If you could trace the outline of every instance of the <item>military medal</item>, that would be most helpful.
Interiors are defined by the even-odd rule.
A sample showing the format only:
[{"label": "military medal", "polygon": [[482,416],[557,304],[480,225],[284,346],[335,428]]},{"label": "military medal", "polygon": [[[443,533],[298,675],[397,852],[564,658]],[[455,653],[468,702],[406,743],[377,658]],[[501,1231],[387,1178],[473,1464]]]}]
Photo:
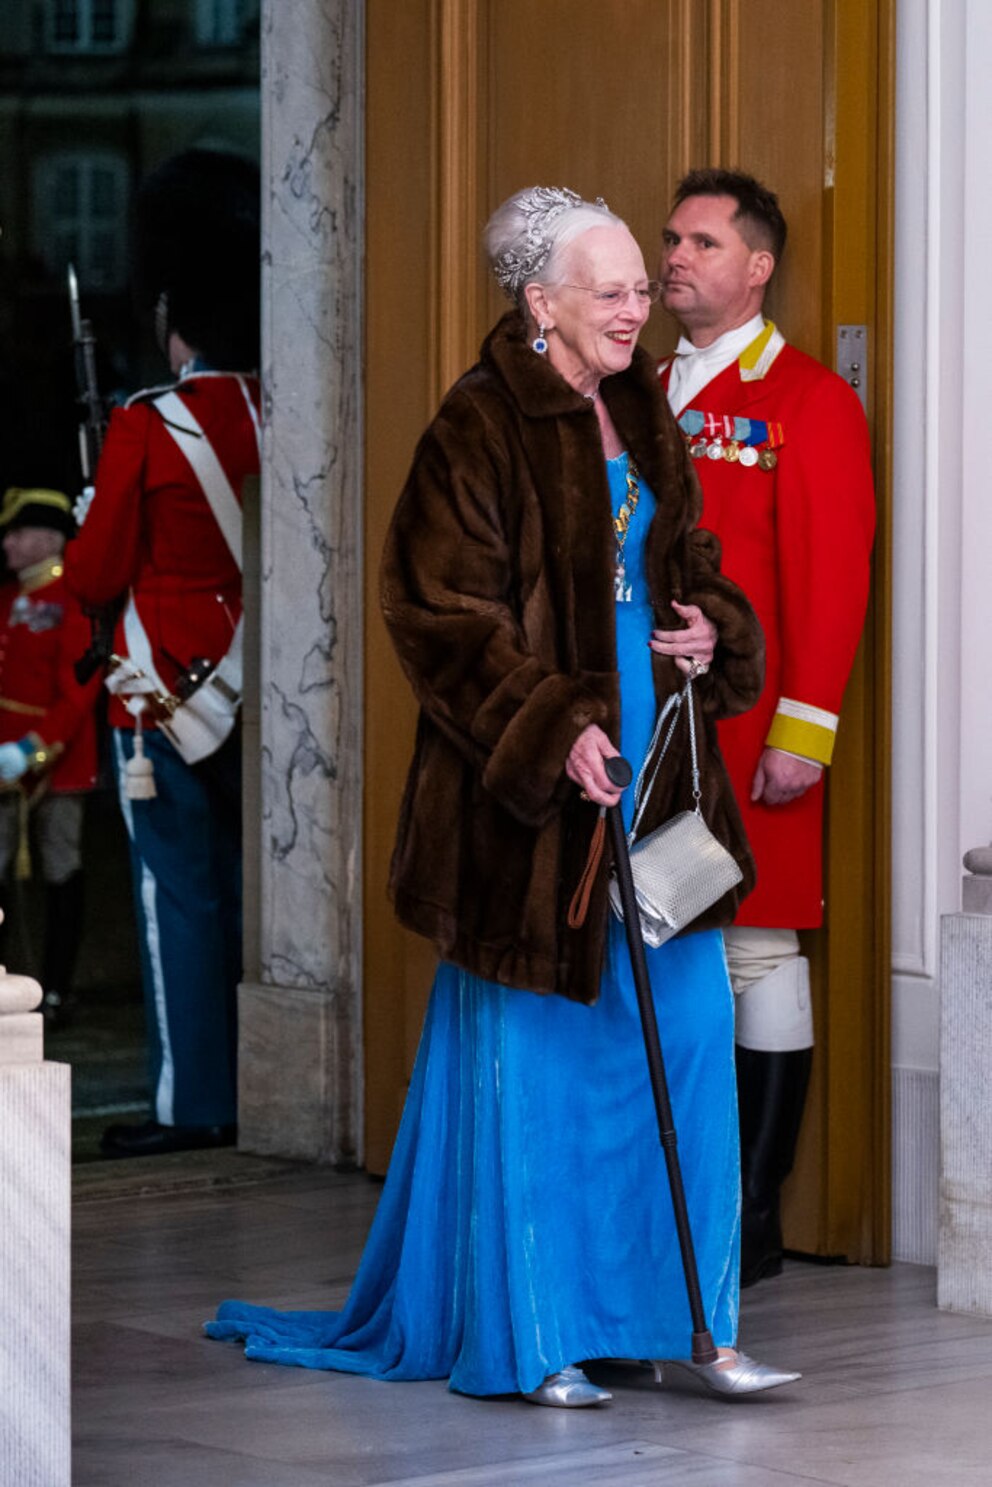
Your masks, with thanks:
[{"label": "military medal", "polygon": [[677,419],[693,459],[707,457],[715,462],[721,459],[731,464],[738,463],[747,469],[757,467],[764,471],[773,470],[779,461],[775,449],[784,442],[783,425],[729,414],[706,412],[699,409],[687,409]]},{"label": "military medal", "polygon": [[766,430],[766,436],[758,453],[758,463],[760,468],[765,471],[773,470],[778,462],[778,457],[774,449],[785,441],[781,423],[768,423]]}]

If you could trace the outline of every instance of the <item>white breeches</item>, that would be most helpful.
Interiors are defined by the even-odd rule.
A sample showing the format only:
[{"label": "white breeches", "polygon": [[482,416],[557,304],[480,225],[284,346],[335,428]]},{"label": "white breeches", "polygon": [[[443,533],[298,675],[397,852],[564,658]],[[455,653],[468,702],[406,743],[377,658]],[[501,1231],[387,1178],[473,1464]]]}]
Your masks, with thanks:
[{"label": "white breeches", "polygon": [[814,1041],[808,960],[800,955],[798,935],[794,930],[733,926],[724,931],[728,969],[735,998],[735,1040],[741,1047],[757,1051],[786,1052],[812,1047]]}]

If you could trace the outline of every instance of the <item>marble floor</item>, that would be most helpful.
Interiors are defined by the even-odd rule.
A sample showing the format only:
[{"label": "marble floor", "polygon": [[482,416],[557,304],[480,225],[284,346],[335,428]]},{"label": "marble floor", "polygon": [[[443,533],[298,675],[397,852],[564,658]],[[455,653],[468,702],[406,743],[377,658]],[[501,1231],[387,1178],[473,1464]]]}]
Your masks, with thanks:
[{"label": "marble floor", "polygon": [[379,1190],[369,1179],[231,1154],[77,1167],[74,1266],[74,1482],[76,1487],[478,1487],[524,1484],[725,1487],[843,1484],[847,1487],[987,1487],[992,1481],[992,1321],[937,1312],[933,1271],[901,1264],[886,1270],[825,1268],[793,1262],[782,1277],[745,1293],[742,1344],[756,1356],[804,1371],[801,1384],[756,1399],[730,1402],[655,1389],[644,1371],[613,1372],[614,1404],[575,1413],[540,1409],[514,1399],[478,1401],[452,1396],[442,1383],[395,1384],[246,1362],[237,1347],[205,1341],[198,1329],[217,1301],[231,1295],[288,1307],[338,1307],[347,1293]]}]

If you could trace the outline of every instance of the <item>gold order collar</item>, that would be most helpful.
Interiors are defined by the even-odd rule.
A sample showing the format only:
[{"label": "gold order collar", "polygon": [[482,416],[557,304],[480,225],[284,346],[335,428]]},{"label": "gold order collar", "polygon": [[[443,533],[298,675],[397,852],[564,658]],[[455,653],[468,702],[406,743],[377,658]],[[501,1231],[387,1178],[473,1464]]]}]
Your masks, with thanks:
[{"label": "gold order collar", "polygon": [[613,522],[614,526],[619,557],[622,557],[628,530],[639,501],[639,473],[632,457],[628,452],[626,476],[627,489],[625,498]]}]

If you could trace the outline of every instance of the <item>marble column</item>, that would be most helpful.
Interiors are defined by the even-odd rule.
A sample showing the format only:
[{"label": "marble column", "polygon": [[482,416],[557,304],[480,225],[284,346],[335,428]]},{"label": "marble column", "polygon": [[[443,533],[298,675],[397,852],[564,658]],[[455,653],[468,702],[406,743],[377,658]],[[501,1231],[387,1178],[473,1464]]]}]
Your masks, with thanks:
[{"label": "marble column", "polygon": [[363,5],[354,0],[264,0],[262,19],[263,323],[264,443],[259,534],[257,713],[248,694],[246,856],[258,855],[246,877],[246,978],[241,990],[240,1145],[249,1150],[345,1163],[361,1160],[361,1072],[362,444],[361,416],[364,50]]},{"label": "marble column", "polygon": [[992,847],[966,853],[964,864],[969,871],[963,882],[964,912],[943,917],[941,927],[940,1124],[940,1193],[937,1267],[939,1308],[992,1317],[992,1098],[989,1093],[989,1051],[992,1046]]},{"label": "marble column", "polygon": [[27,977],[9,976],[0,966],[0,1483],[26,1487],[70,1487],[70,1180],[71,1118],[69,1066],[43,1062],[42,1017],[37,1008],[42,989]]}]

